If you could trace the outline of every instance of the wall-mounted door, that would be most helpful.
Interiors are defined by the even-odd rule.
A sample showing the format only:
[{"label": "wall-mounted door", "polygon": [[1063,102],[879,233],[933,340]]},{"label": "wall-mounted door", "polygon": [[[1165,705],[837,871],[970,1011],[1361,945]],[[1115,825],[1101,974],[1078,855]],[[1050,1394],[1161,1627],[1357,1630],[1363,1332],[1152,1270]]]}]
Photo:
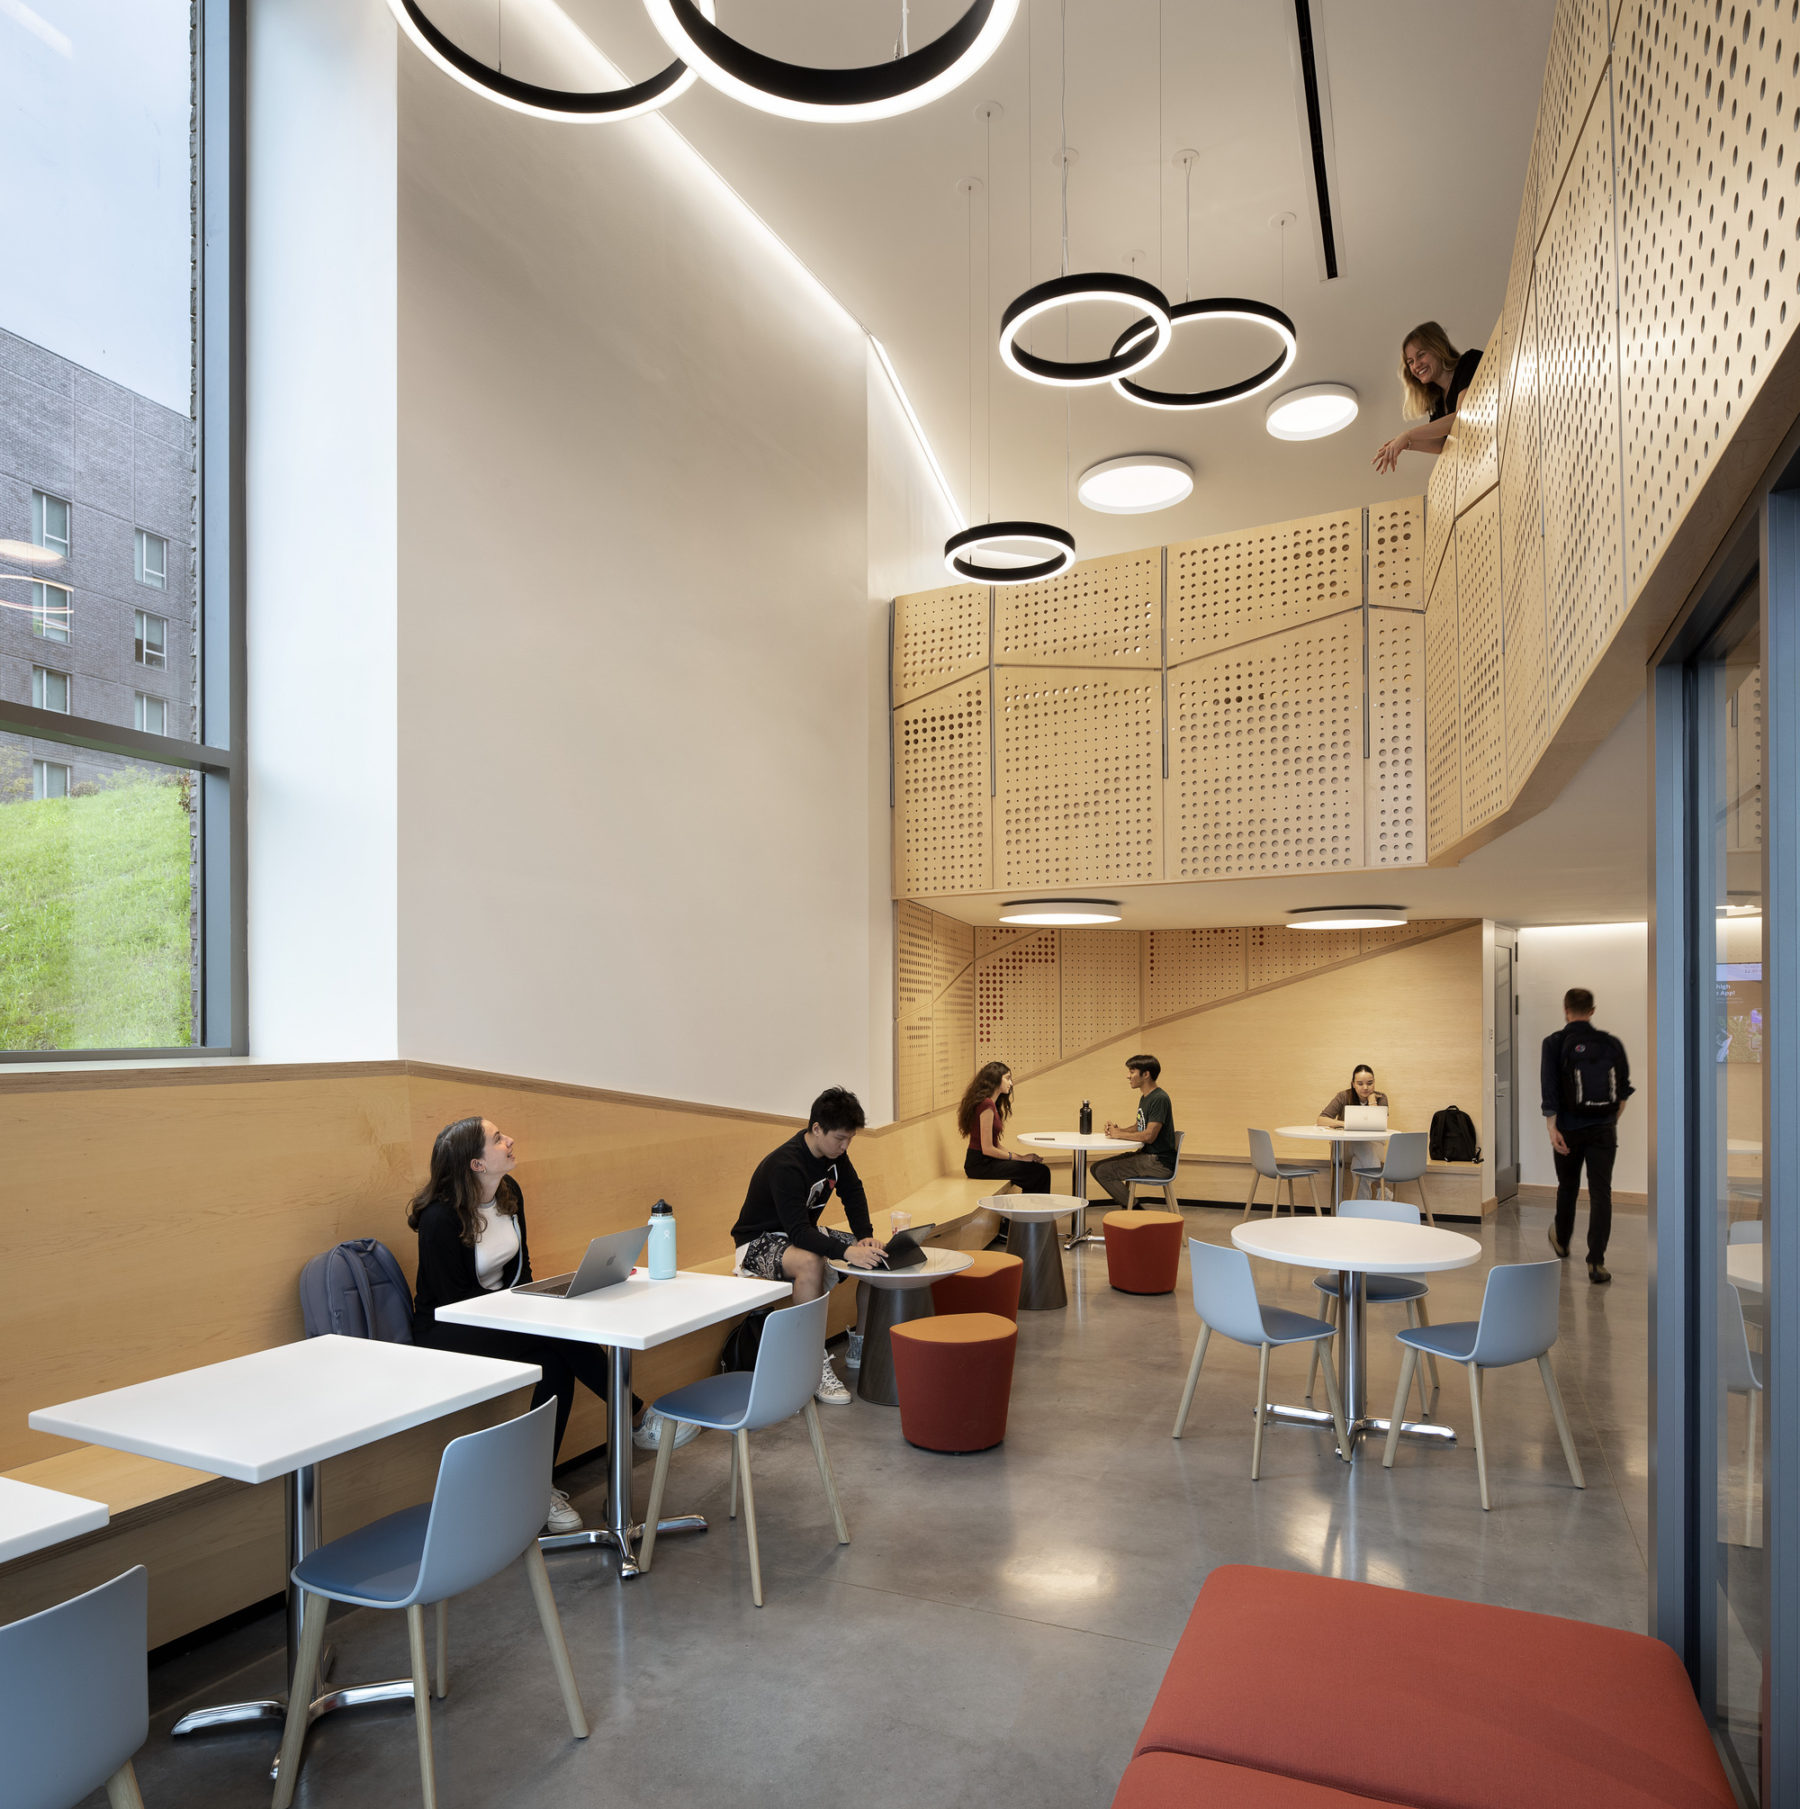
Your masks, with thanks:
[{"label": "wall-mounted door", "polygon": [[1496,1200],[1504,1200],[1516,1195],[1519,1179],[1519,1135],[1517,1034],[1518,1008],[1517,985],[1517,930],[1496,925],[1494,932],[1493,1017],[1492,1134]]}]

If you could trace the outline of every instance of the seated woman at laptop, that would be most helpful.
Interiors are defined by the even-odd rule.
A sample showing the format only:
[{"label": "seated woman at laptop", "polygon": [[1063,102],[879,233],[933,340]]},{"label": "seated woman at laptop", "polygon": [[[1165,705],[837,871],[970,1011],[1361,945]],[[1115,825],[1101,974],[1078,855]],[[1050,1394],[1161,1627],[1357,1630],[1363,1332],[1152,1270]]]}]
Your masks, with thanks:
[{"label": "seated woman at laptop", "polygon": [[[1354,1069],[1350,1087],[1337,1092],[1321,1111],[1316,1121],[1321,1127],[1343,1129],[1345,1109],[1352,1106],[1386,1108],[1389,1103],[1387,1096],[1376,1089],[1373,1069],[1361,1063]],[[1374,1142],[1353,1142],[1336,1147],[1342,1149],[1351,1169],[1381,1166],[1384,1156],[1385,1144]]]},{"label": "seated woman at laptop", "polygon": [[965,1176],[972,1178],[1014,1181],[1022,1193],[1049,1193],[1051,1186],[1051,1174],[1043,1158],[1030,1153],[1018,1158],[1004,1148],[1002,1127],[1012,1111],[1013,1078],[1009,1067],[1001,1061],[989,1061],[974,1075],[959,1104],[957,1119],[959,1133],[966,1137]]},{"label": "seated woman at laptop", "polygon": [[[486,1118],[468,1117],[443,1128],[435,1141],[428,1180],[411,1201],[406,1221],[419,1237],[413,1339],[422,1346],[539,1365],[543,1373],[531,1400],[531,1407],[556,1399],[556,1445],[559,1450],[579,1380],[604,1401],[607,1382],[606,1351],[584,1342],[518,1334],[437,1321],[436,1308],[532,1280],[522,1191],[514,1176],[514,1141]],[[582,1519],[564,1491],[552,1490],[546,1529],[554,1534],[581,1531]]]}]

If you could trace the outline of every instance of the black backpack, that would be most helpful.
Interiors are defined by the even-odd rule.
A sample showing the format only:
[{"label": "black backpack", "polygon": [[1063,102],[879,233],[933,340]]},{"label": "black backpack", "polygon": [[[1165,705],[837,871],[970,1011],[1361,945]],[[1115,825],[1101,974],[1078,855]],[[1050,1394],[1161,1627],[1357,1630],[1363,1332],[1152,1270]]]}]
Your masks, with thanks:
[{"label": "black backpack", "polygon": [[727,1336],[721,1353],[720,1368],[721,1372],[745,1372],[754,1370],[768,1314],[776,1308],[770,1307],[750,1313]]},{"label": "black backpack", "polygon": [[1584,1022],[1570,1025],[1564,1035],[1559,1068],[1559,1102],[1566,1112],[1598,1118],[1617,1110],[1621,1046],[1611,1034]]},{"label": "black backpack", "polygon": [[1474,1120],[1453,1104],[1434,1114],[1430,1124],[1428,1153],[1431,1160],[1442,1162],[1478,1162],[1482,1157]]}]

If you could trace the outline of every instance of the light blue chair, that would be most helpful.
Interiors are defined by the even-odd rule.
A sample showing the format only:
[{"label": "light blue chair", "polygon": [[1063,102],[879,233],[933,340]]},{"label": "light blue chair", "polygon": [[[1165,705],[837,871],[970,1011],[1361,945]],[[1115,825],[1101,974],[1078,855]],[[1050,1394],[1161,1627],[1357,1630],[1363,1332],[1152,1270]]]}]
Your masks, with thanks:
[{"label": "light blue chair", "polygon": [[[1423,1304],[1429,1285],[1413,1277],[1369,1275],[1364,1286],[1367,1304],[1406,1304],[1409,1326],[1430,1324]],[[1421,1211],[1406,1201],[1355,1198],[1340,1201],[1337,1211],[1339,1218],[1375,1219],[1418,1225]],[[1326,1318],[1335,1328],[1340,1310],[1338,1273],[1317,1275],[1312,1285],[1327,1297]],[[1422,1418],[1429,1418],[1437,1397],[1439,1382],[1435,1356],[1426,1355],[1432,1391],[1428,1400],[1423,1373],[1418,1377]],[[1318,1365],[1316,1345],[1304,1398],[1312,1400]]]},{"label": "light blue chair", "polygon": [[[1182,1438],[1211,1333],[1215,1331],[1238,1342],[1259,1347],[1260,1358],[1251,1477],[1258,1480],[1268,1401],[1268,1379],[1271,1350],[1276,1347],[1312,1341],[1316,1350],[1334,1334],[1327,1322],[1286,1309],[1263,1306],[1257,1296],[1248,1256],[1242,1250],[1189,1238],[1190,1266],[1195,1310],[1201,1324],[1172,1436]],[[1322,1351],[1327,1387],[1340,1455],[1350,1451],[1335,1366],[1328,1347]]]},{"label": "light blue chair", "polygon": [[1316,1189],[1316,1179],[1322,1167],[1319,1163],[1278,1161],[1274,1153],[1271,1134],[1268,1130],[1251,1129],[1247,1132],[1253,1175],[1243,1218],[1248,1219],[1253,1209],[1262,1178],[1273,1179],[1276,1184],[1272,1218],[1279,1215],[1281,1183],[1287,1182],[1290,1213],[1297,1213],[1293,1182],[1300,1178],[1308,1178],[1312,1207],[1316,1216],[1322,1216]]},{"label": "light blue chair", "polygon": [[275,1809],[286,1809],[294,1794],[330,1602],[407,1613],[421,1783],[426,1809],[436,1809],[423,1607],[437,1603],[437,1696],[447,1693],[446,1602],[522,1558],[557,1675],[572,1733],[579,1740],[589,1732],[537,1537],[551,1480],[555,1406],[552,1400],[518,1418],[454,1439],[444,1450],[432,1501],[384,1517],[313,1551],[291,1573],[303,1593],[302,1629],[273,1801]]},{"label": "light blue chair", "polygon": [[1554,1258],[1541,1262],[1500,1265],[1489,1271],[1479,1320],[1404,1329],[1396,1335],[1406,1349],[1383,1461],[1385,1467],[1392,1467],[1399,1440],[1404,1405],[1421,1353],[1462,1363],[1468,1370],[1481,1506],[1485,1512],[1490,1505],[1481,1405],[1481,1371],[1536,1360],[1550,1404],[1572,1480],[1578,1490],[1586,1485],[1548,1353],[1559,1333],[1559,1294],[1562,1264]]},{"label": "light blue chair", "polygon": [[1359,1195],[1363,1182],[1369,1183],[1378,1196],[1397,1185],[1411,1184],[1418,1188],[1421,1208],[1427,1222],[1435,1227],[1435,1220],[1430,1210],[1424,1182],[1429,1163],[1429,1138],[1427,1132],[1396,1132],[1389,1136],[1383,1163],[1373,1166],[1353,1165]]},{"label": "light blue chair", "polygon": [[727,1433],[733,1441],[730,1492],[730,1516],[736,1518],[738,1484],[741,1478],[754,1604],[761,1608],[763,1600],[748,1434],[804,1413],[816,1462],[829,1502],[839,1545],[850,1542],[813,1398],[820,1374],[829,1297],[821,1298],[769,1313],[752,1372],[730,1372],[708,1377],[657,1399],[656,1408],[664,1416],[639,1559],[640,1572],[650,1571],[665,1484],[677,1426],[684,1423]]},{"label": "light blue chair", "polygon": [[77,1597],[0,1628],[0,1794],[9,1809],[70,1809],[104,1783],[111,1809],[143,1809],[131,1760],[148,1735],[147,1572],[141,1565]]}]

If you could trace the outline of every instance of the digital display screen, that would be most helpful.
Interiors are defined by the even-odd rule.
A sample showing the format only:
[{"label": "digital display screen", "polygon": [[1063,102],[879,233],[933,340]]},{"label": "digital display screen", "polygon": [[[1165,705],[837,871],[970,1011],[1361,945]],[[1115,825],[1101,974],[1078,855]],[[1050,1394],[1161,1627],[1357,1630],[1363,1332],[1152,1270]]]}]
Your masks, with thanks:
[{"label": "digital display screen", "polygon": [[1763,968],[1761,962],[1718,963],[1716,971],[1717,1003],[1716,1033],[1718,1062],[1760,1063],[1762,1059],[1763,1017]]}]

